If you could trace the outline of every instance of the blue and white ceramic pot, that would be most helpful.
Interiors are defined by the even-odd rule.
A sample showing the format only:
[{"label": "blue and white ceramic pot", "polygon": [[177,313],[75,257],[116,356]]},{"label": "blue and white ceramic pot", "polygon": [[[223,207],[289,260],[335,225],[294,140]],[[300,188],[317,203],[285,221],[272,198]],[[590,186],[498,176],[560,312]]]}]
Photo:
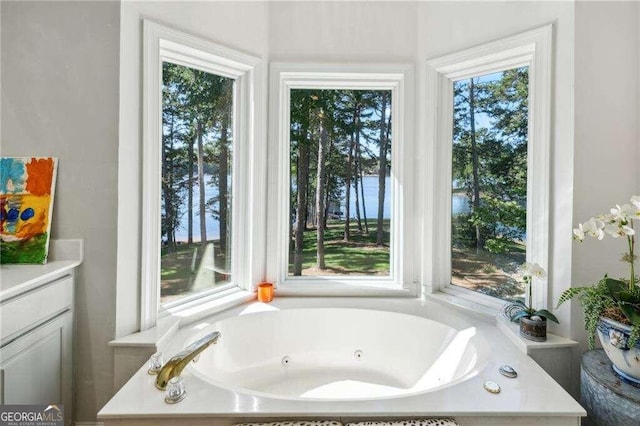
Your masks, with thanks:
[{"label": "blue and white ceramic pot", "polygon": [[597,326],[597,332],[604,350],[610,360],[613,364],[613,368],[617,374],[626,379],[636,383],[640,384],[640,340],[631,348],[627,345],[631,331],[631,327],[608,318],[601,317]]}]

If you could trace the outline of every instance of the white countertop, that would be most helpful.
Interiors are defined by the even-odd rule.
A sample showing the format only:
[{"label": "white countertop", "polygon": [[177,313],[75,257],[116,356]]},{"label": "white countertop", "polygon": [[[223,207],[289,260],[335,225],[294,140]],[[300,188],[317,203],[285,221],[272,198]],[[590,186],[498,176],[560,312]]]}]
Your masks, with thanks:
[{"label": "white countertop", "polygon": [[[495,323],[464,315],[457,310],[433,302],[410,299],[346,298],[278,298],[269,305],[281,309],[300,307],[360,307],[400,312],[429,317],[458,328],[474,326],[490,345],[492,354],[484,365],[479,366],[476,375],[465,381],[437,390],[411,396],[363,401],[331,401],[289,400],[257,396],[221,388],[206,382],[192,374],[189,366],[183,373],[188,393],[185,400],[173,406],[163,402],[164,392],[154,389],[155,376],[146,374],[146,366],[142,367],[102,409],[98,414],[101,419],[170,417],[334,417],[342,415],[377,417],[420,416],[569,416],[585,416],[585,410],[539,366],[496,327]],[[182,348],[188,336],[203,325],[219,318],[235,315],[260,303],[255,302],[228,311],[177,331],[165,353],[170,354]],[[513,366],[520,375],[515,379],[509,379],[499,374],[498,369],[503,363]],[[501,394],[492,394],[483,389],[485,380],[493,380],[503,388]]]},{"label": "white countertop", "polygon": [[0,265],[0,300],[6,300],[26,291],[43,282],[65,274],[82,263],[82,240],[51,240],[50,253],[50,261],[43,265],[19,264],[6,264]]}]

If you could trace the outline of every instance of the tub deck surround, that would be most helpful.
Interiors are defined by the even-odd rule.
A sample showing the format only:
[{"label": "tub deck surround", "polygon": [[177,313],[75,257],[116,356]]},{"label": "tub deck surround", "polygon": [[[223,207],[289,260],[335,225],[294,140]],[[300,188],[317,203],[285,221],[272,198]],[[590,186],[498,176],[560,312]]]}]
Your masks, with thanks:
[{"label": "tub deck surround", "polygon": [[[316,308],[377,310],[418,316],[434,320],[458,331],[474,330],[473,344],[478,353],[476,362],[463,366],[461,375],[451,383],[411,395],[384,397],[367,400],[328,400],[290,399],[285,395],[264,396],[262,392],[237,386],[235,391],[216,383],[215,372],[208,378],[203,372],[207,362],[213,362],[216,357],[216,344],[208,349],[202,366],[191,365],[182,372],[187,387],[187,398],[178,404],[170,405],[163,403],[164,393],[154,388],[154,376],[148,375],[144,364],[97,415],[106,425],[143,424],[145,419],[153,424],[169,424],[178,417],[198,425],[215,418],[215,423],[226,424],[239,423],[241,419],[261,419],[270,420],[303,418],[332,419],[348,417],[354,419],[396,419],[422,417],[454,417],[462,424],[577,425],[586,411],[539,366],[512,343],[495,325],[495,320],[483,320],[430,301],[399,299],[341,298],[276,298],[273,302],[266,304],[256,302],[240,306],[177,330],[172,338],[164,340],[163,351],[165,358],[178,351],[217,323],[239,316],[294,309]],[[518,373],[518,379],[508,379],[497,371],[503,364],[510,364]],[[492,379],[502,387],[501,394],[492,394],[484,390],[483,383]],[[421,339],[427,339],[423,331],[409,330],[418,344],[408,350],[419,348]],[[223,332],[221,341],[239,339],[231,334],[240,332],[229,329]],[[277,336],[278,330],[263,329],[265,335]],[[305,330],[308,335],[313,335],[320,327]],[[394,340],[381,332],[380,339]],[[400,358],[400,362],[407,363],[408,359]],[[263,345],[270,344],[267,337]]]}]

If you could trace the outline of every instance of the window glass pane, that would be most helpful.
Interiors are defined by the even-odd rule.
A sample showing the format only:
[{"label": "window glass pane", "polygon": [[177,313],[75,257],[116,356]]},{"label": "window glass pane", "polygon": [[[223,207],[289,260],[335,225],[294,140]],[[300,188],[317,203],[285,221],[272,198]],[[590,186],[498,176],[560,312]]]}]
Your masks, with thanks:
[{"label": "window glass pane", "polygon": [[161,234],[161,303],[165,303],[227,283],[231,280],[230,270],[232,171],[233,145],[233,118],[234,80],[188,67],[163,61],[162,112],[162,131]]},{"label": "window glass pane", "polygon": [[289,262],[289,276],[354,275],[390,276],[390,227],[392,218],[391,205],[391,90],[326,90],[292,89],[290,111],[290,194],[291,206]]},{"label": "window glass pane", "polygon": [[454,86],[453,160],[452,177],[452,284],[506,300],[524,299],[524,287],[517,271],[526,258],[527,151],[528,117],[528,66],[457,81]]}]

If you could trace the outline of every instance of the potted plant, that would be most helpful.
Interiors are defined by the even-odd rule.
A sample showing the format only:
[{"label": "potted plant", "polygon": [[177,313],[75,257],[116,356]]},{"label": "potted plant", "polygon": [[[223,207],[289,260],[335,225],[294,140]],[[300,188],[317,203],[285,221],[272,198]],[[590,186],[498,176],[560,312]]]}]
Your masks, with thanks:
[{"label": "potted plant", "polygon": [[583,307],[585,319],[585,328],[588,333],[590,350],[594,348],[594,337],[596,332],[607,355],[613,364],[613,368],[620,376],[640,384],[640,289],[635,271],[635,241],[634,220],[640,219],[640,196],[635,196],[630,198],[630,203],[610,209],[610,213],[591,218],[577,227],[573,232],[575,240],[582,242],[587,236],[601,240],[607,235],[627,241],[627,250],[620,259],[629,266],[629,278],[613,279],[605,275],[595,286],[581,287],[572,287],[564,291],[559,300],[558,306],[577,296]]},{"label": "potted plant", "polygon": [[528,305],[522,301],[512,302],[504,306],[504,311],[508,318],[514,322],[518,321],[520,325],[520,335],[527,339],[535,341],[546,341],[547,324],[547,320],[558,322],[557,318],[552,313],[545,309],[534,309],[532,305],[532,286],[534,277],[542,278],[546,276],[546,272],[539,264],[526,262],[522,267],[523,279],[528,289]]}]

